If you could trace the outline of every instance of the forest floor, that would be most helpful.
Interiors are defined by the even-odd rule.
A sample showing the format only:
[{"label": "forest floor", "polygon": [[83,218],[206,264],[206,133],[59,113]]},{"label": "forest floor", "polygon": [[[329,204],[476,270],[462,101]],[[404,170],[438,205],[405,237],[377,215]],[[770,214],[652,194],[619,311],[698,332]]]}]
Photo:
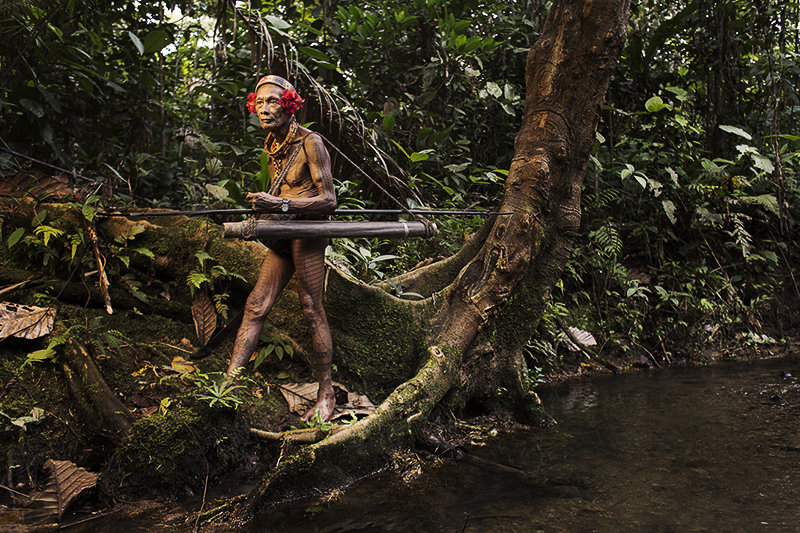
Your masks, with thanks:
[{"label": "forest floor", "polygon": [[[226,343],[209,358],[191,362],[193,327],[190,309],[170,308],[163,314],[148,315],[121,299],[112,319],[112,330],[96,331],[91,326],[105,311],[78,301],[59,305],[59,315],[67,323],[81,325],[81,334],[111,389],[131,409],[137,420],[124,442],[114,436],[93,431],[90,421],[63,385],[63,368],[52,362],[27,362],[29,354],[47,348],[46,340],[6,339],[0,346],[0,410],[10,423],[0,435],[0,450],[5,458],[5,489],[0,496],[0,529],[7,531],[40,531],[19,521],[21,515],[10,510],[19,505],[14,493],[32,494],[47,482],[41,466],[47,458],[67,459],[101,474],[98,490],[68,511],[64,518],[65,525],[111,512],[117,521],[143,521],[173,527],[175,531],[192,530],[192,513],[215,506],[215,501],[247,493],[291,448],[250,435],[249,427],[282,432],[301,425],[278,390],[287,382],[314,382],[311,367],[301,354],[279,358],[271,354],[256,371],[249,369],[238,409],[214,407],[200,401],[198,391],[210,395],[211,383],[187,376],[187,367],[208,378],[225,370],[230,348]],[[665,342],[648,351],[620,346],[600,351],[600,357],[588,358],[578,352],[567,352],[539,375],[540,382],[585,379],[612,372],[612,367],[624,372],[681,365],[703,365],[781,356],[800,351],[800,334],[790,326],[796,323],[797,305],[784,301],[784,325],[775,319],[756,336],[743,332],[705,330],[705,343]],[[483,439],[491,427],[511,429],[520,427],[509,420],[478,418],[447,427],[443,424],[432,427],[437,436],[456,446],[465,439]],[[393,467],[401,480],[416,477],[429,466],[416,454],[399,454]],[[775,390],[770,396],[789,405],[775,424],[793,428],[794,391]],[[21,299],[27,304],[41,303],[48,291],[41,287]],[[43,420],[23,420],[35,407],[45,410]],[[109,334],[125,340],[120,346]]]}]

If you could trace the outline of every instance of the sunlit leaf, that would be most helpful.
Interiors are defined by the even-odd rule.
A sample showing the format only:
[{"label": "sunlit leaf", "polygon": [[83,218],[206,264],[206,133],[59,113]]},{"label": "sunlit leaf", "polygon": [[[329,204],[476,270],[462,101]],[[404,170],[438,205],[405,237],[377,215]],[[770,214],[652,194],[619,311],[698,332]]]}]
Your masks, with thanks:
[{"label": "sunlit leaf", "polygon": [[206,188],[213,196],[219,200],[223,200],[229,196],[228,190],[223,187],[211,184],[207,184]]},{"label": "sunlit leaf", "polygon": [[674,214],[676,208],[674,204],[671,200],[663,200],[662,203],[663,208],[667,216],[672,224],[675,224],[677,220]]},{"label": "sunlit leaf", "polygon": [[719,125],[720,129],[726,132],[734,134],[744,138],[747,140],[752,140],[752,136],[748,133],[740,128],[734,126],[726,125]]},{"label": "sunlit leaf", "polygon": [[271,15],[265,15],[264,18],[266,20],[275,28],[281,30],[285,30],[291,28],[291,25],[282,19]]},{"label": "sunlit leaf", "polygon": [[145,50],[144,46],[140,39],[133,33],[129,31],[128,34],[138,51],[140,55],[143,55]]}]

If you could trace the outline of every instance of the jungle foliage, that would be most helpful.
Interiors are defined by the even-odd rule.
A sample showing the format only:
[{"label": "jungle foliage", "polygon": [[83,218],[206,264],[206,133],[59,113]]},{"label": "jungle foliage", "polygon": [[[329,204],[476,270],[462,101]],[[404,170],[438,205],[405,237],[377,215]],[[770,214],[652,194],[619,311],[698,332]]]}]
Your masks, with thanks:
[{"label": "jungle foliage", "polygon": [[[549,3],[416,0],[410,3],[383,1],[362,5],[350,2],[124,2],[17,0],[1,6],[0,131],[4,147],[85,177],[85,204],[128,205],[159,207],[240,206],[245,191],[263,189],[270,178],[262,161],[260,129],[243,104],[256,79],[269,70],[292,77],[309,102],[300,120],[312,124],[408,206],[496,206],[511,157],[524,95],[524,61],[548,11]],[[583,234],[550,309],[580,326],[606,332],[606,337],[650,352],[674,332],[700,339],[721,328],[744,335],[759,333],[762,320],[781,321],[774,299],[779,291],[799,292],[795,280],[774,274],[790,266],[797,219],[798,117],[798,2],[680,2],[644,0],[631,6],[629,43],[611,86],[584,186]],[[433,242],[342,242],[330,257],[369,282],[404,271],[424,258],[452,254],[480,220],[439,220],[443,237]],[[350,163],[334,152],[341,205],[395,206]],[[31,254],[47,265],[58,237],[40,219],[24,230]],[[0,160],[6,174],[28,168],[32,162],[5,152]],[[86,236],[72,236],[72,253],[55,259],[69,263]],[[127,280],[134,292],[138,280]]]}]

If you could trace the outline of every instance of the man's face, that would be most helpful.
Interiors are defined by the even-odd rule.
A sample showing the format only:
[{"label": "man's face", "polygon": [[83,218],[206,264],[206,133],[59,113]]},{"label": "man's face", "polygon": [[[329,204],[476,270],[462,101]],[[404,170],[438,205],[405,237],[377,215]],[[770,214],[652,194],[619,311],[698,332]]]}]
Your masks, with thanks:
[{"label": "man's face", "polygon": [[265,84],[259,88],[255,98],[256,112],[259,119],[261,127],[270,131],[278,131],[289,122],[291,115],[284,110],[277,102],[283,94],[283,88],[277,86],[272,84]]}]

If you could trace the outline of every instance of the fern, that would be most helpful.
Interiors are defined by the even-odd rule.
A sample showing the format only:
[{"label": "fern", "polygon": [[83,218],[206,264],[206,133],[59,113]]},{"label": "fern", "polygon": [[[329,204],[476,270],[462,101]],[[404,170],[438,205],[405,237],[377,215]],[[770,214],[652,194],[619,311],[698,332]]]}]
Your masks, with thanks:
[{"label": "fern", "polygon": [[601,254],[610,259],[616,260],[622,252],[622,247],[623,243],[618,231],[613,226],[604,226],[590,233],[589,236],[596,244],[600,250]]}]

